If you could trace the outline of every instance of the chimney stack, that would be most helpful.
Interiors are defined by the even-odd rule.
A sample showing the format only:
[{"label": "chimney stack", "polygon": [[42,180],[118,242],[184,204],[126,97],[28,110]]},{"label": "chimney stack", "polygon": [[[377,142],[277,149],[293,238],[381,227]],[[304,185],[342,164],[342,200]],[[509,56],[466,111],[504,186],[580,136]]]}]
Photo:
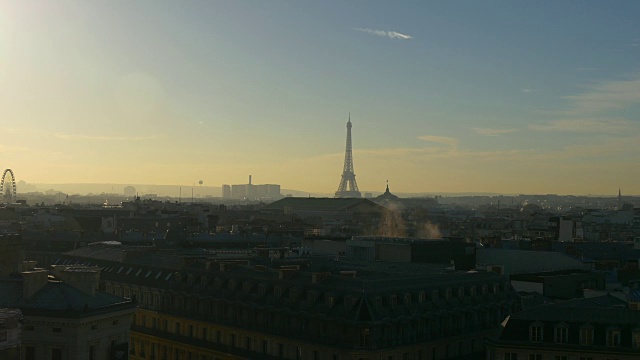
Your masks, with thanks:
[{"label": "chimney stack", "polygon": [[82,266],[52,266],[54,276],[73,287],[83,292],[92,296],[95,296],[95,290],[99,288],[100,268],[96,267]]},{"label": "chimney stack", "polygon": [[28,299],[36,293],[48,283],[48,272],[43,269],[39,270],[27,271],[21,273],[23,280],[23,298]]}]

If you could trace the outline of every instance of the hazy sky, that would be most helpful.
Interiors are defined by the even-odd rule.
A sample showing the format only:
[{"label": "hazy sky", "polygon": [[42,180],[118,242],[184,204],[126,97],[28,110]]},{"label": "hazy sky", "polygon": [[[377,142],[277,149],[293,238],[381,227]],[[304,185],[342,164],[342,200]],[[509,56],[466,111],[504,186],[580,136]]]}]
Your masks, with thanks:
[{"label": "hazy sky", "polygon": [[640,1],[275,1],[46,1],[0,0],[0,167],[13,169],[18,180],[52,183],[95,182],[191,185],[201,179],[207,185],[245,183],[250,173],[255,183],[280,183],[285,188],[331,193],[337,189],[343,165],[347,115],[352,113],[355,175],[361,191],[383,191],[387,179],[395,192],[472,192],[590,194],[640,193]]}]

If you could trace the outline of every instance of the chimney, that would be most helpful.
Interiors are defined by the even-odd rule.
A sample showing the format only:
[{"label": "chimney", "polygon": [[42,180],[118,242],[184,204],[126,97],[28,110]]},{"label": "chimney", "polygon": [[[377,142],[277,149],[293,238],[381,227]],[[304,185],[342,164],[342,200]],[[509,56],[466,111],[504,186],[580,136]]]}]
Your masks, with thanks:
[{"label": "chimney", "polygon": [[252,181],[252,175],[249,175],[249,185],[251,185]]},{"label": "chimney", "polygon": [[60,272],[60,277],[64,282],[81,291],[92,296],[95,296],[95,291],[99,285],[100,272],[99,268],[91,268],[85,267],[83,268],[69,268]]},{"label": "chimney", "polygon": [[20,235],[15,235],[10,234],[6,235],[0,235],[0,277],[7,277],[15,273],[21,273],[23,270],[23,263],[25,259],[25,256]]},{"label": "chimney", "polygon": [[35,261],[24,261],[23,264],[23,271],[31,271],[35,269],[37,264],[37,262]]},{"label": "chimney", "polygon": [[23,280],[23,298],[28,299],[36,293],[48,283],[48,272],[45,270],[36,270],[32,271],[27,271],[21,273]]},{"label": "chimney", "polygon": [[312,274],[312,284],[316,284],[321,282],[325,279],[331,274],[326,272],[322,273],[315,272],[313,273]]}]

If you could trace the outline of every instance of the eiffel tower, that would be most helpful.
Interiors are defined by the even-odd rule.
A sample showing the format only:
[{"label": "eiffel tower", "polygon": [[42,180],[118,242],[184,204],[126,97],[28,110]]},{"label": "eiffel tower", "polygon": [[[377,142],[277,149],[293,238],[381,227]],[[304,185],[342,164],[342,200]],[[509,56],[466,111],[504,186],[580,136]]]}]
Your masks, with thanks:
[{"label": "eiffel tower", "polygon": [[352,146],[351,131],[352,125],[350,119],[350,113],[349,115],[349,119],[347,123],[347,134],[344,167],[342,177],[338,189],[335,194],[335,198],[360,198],[361,194],[358,189],[355,177],[352,153]]}]

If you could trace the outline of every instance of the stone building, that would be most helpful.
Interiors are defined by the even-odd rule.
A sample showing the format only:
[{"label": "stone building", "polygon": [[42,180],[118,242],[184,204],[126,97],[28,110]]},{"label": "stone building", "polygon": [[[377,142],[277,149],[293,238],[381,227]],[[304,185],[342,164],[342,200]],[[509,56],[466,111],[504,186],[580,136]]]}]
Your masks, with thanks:
[{"label": "stone building", "polygon": [[492,272],[458,272],[445,269],[449,265],[350,261],[327,259],[317,257],[292,260],[280,259],[251,259],[231,261],[196,259],[177,271],[161,264],[153,265],[85,259],[64,255],[59,262],[90,261],[102,267],[101,288],[114,295],[135,298],[139,304],[132,330],[130,359],[319,359],[445,359],[462,356],[484,355],[484,341],[496,334],[503,319],[520,308],[518,298],[504,277]]},{"label": "stone building", "polygon": [[640,358],[640,311],[630,309],[627,303],[611,295],[606,295],[598,297],[572,300],[560,303],[538,306],[512,315],[505,321],[504,328],[497,340],[489,342],[487,360],[511,360],[522,359],[541,360],[545,359],[564,360],[602,360],[609,359],[628,360]]},{"label": "stone building", "polygon": [[[99,269],[94,267],[82,267],[64,266],[56,268],[53,274],[46,270],[35,268],[34,262],[24,262],[19,236],[0,236],[0,253],[6,256],[6,261],[0,273],[0,306],[21,309],[21,359],[26,360],[46,359],[57,360],[99,360],[116,359],[118,354],[126,355],[128,350],[129,334],[135,303],[131,300],[106,293],[97,289],[99,282]],[[4,331],[0,328],[0,341]]]},{"label": "stone building", "polygon": [[0,311],[0,359],[9,360],[20,360],[21,329],[21,324],[22,314],[19,309],[1,308]]}]

